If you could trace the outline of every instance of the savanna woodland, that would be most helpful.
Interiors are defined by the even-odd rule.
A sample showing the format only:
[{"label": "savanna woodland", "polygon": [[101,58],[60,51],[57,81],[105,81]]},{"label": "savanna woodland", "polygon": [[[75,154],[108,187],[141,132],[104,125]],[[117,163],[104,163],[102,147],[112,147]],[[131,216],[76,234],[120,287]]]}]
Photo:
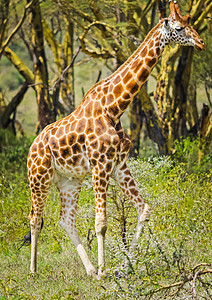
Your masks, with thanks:
[{"label": "savanna woodland", "polygon": [[[182,15],[190,14],[190,23],[205,42],[207,50],[199,52],[192,47],[184,47],[174,44],[167,45],[160,59],[147,81],[121,119],[122,125],[132,141],[128,164],[142,195],[151,208],[150,220],[144,223],[137,248],[132,253],[129,246],[136,227],[136,209],[111,179],[108,190],[107,205],[108,228],[106,235],[106,277],[96,280],[87,276],[74,245],[58,224],[60,209],[60,199],[57,189],[52,185],[44,210],[44,225],[39,238],[38,251],[38,271],[35,275],[30,273],[30,247],[23,237],[29,232],[30,192],[26,168],[27,155],[32,142],[45,126],[69,114],[78,106],[86,92],[98,81],[112,74],[137,48],[160,19],[169,16],[168,0],[9,0],[0,0],[0,209],[0,299],[212,299],[212,212],[211,197],[212,193],[211,176],[212,101],[211,97],[212,79],[212,2],[208,0],[179,0]],[[87,177],[79,197],[77,220],[78,232],[93,263],[97,268],[97,240],[95,234],[95,202],[91,179]],[[128,262],[128,269],[123,266],[124,260]]]}]

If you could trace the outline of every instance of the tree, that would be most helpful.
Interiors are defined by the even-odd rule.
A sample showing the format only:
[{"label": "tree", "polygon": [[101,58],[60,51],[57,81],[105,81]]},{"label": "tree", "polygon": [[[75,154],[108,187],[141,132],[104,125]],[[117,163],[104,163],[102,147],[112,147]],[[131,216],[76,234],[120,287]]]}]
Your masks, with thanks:
[{"label": "tree", "polygon": [[212,135],[212,111],[210,114],[208,105],[204,104],[203,107],[200,120],[200,125],[199,142],[198,161],[199,166],[205,156],[209,151],[210,143],[211,145]]},{"label": "tree", "polygon": [[[4,40],[10,41],[4,45],[4,55],[10,60],[27,82],[37,93],[38,105],[41,105],[43,96],[46,104],[45,109],[40,109],[40,116],[46,110],[45,117],[49,116],[49,120],[42,121],[44,125],[54,120],[57,114],[62,116],[71,112],[74,108],[74,77],[73,68],[67,68],[68,72],[62,72],[70,63],[73,52],[73,37],[78,35],[78,40],[75,44],[80,44],[83,52],[92,59],[100,59],[112,72],[122,64],[130,55],[155,24],[159,18],[166,16],[166,0],[136,1],[127,0],[121,1],[110,0],[106,2],[88,0],[83,2],[63,0],[45,1],[39,5],[37,0],[33,0],[26,5],[22,5],[22,17],[16,18],[15,28],[21,23],[14,35],[4,33]],[[144,124],[150,138],[157,144],[159,154],[171,154],[174,146],[174,140],[187,135],[197,130],[199,119],[197,108],[197,98],[196,90],[197,82],[189,80],[194,70],[192,64],[196,54],[191,48],[176,46],[171,46],[164,51],[161,61],[150,75],[158,79],[154,93],[149,93],[148,83],[142,88],[129,109],[129,132],[133,145],[131,155],[135,156],[139,154],[140,140],[140,133]],[[191,24],[198,30],[207,37],[209,28],[206,17],[211,13],[212,5],[210,1],[197,0],[190,0],[184,7],[191,15]],[[46,61],[44,50],[38,53],[34,42],[42,49],[44,42],[36,38],[36,29],[31,35],[31,29],[25,21],[30,10],[32,11],[37,4],[44,17],[41,22],[34,18],[31,22],[32,31],[36,21],[36,28],[40,28],[39,32],[43,31],[46,49],[48,46],[54,56]],[[34,62],[35,68],[33,72],[20,59],[9,47],[10,42],[15,34],[21,38]],[[210,80],[202,80],[205,84],[206,93],[210,103]],[[43,58],[39,69],[36,63],[35,58],[39,61],[40,53]],[[205,74],[210,69],[206,62]],[[34,39],[33,43],[28,39],[29,35]],[[7,25],[11,26],[10,18],[8,18]],[[179,4],[185,4],[183,0]],[[188,87],[192,83],[192,89]],[[201,57],[205,55],[201,53]]]},{"label": "tree", "polygon": [[[25,5],[22,2],[21,10],[23,11],[21,19],[19,18],[20,12],[20,8],[13,3],[13,9],[7,11],[9,20],[9,15],[15,15],[15,28],[12,35],[6,36],[6,31],[2,30],[5,36],[6,42],[4,42],[0,52],[6,56],[19,72],[26,82],[27,88],[19,90],[18,95],[19,102],[11,100],[12,106],[9,102],[8,108],[1,120],[4,120],[1,125],[4,129],[8,126],[11,120],[11,115],[20,103],[28,87],[35,89],[38,108],[38,121],[37,132],[56,119],[57,113],[63,116],[73,111],[75,105],[74,100],[73,63],[70,65],[73,55],[73,36],[74,28],[73,23],[67,20],[63,21],[57,11],[53,6],[51,1],[48,2],[47,10],[40,5],[39,1],[34,0]],[[23,41],[30,58],[33,62],[34,67],[33,71],[27,66],[9,46],[14,35],[19,36],[19,42]],[[44,38],[53,54],[54,60],[47,61],[45,51]],[[50,83],[49,74],[49,68],[54,69],[54,65],[58,69],[54,71],[54,75]],[[48,10],[51,10],[54,15],[49,18]],[[58,41],[58,35],[60,35],[61,44]],[[24,23],[25,19],[29,20],[29,23]],[[22,97],[19,96],[21,91],[23,92]],[[9,28],[13,25],[8,23]],[[45,20],[41,16],[45,15]]]},{"label": "tree", "polygon": [[[0,59],[6,49],[12,38],[20,28],[24,21],[26,17],[28,11],[33,2],[33,1],[29,2],[28,5],[25,6],[23,15],[17,24],[8,36],[7,37],[9,18],[10,8],[10,0],[3,1],[1,0],[0,7],[1,7],[0,16]],[[11,116],[13,113],[15,117],[16,107],[19,105],[23,98],[28,88],[27,84],[25,82],[18,92],[12,99],[8,106],[6,106],[3,93],[1,91],[0,113],[1,120],[0,125],[0,129],[1,127],[5,128],[12,124],[12,129],[15,134],[14,118],[15,120],[14,116],[11,120]]]},{"label": "tree", "polygon": [[[139,154],[140,134],[142,124],[146,123],[149,137],[156,143],[160,154],[168,154],[172,153],[174,145],[174,140],[187,135],[192,128],[187,128],[188,116],[192,114],[192,118],[196,120],[197,116],[196,102],[196,98],[189,98],[189,89],[188,89],[194,52],[192,48],[176,46],[170,46],[163,52],[161,63],[157,67],[152,75],[158,78],[157,85],[153,100],[148,93],[148,86],[144,86],[133,102],[129,109],[130,126],[129,131],[133,146],[131,153],[132,156]],[[81,7],[76,7],[74,1],[71,3],[65,0],[59,2],[55,0],[57,4],[60,3],[60,8],[65,15],[69,14],[69,18],[73,19],[80,27],[79,33],[83,52],[92,57],[106,60],[106,65],[111,67],[107,60],[111,58],[115,61],[112,66],[113,70],[123,63],[126,59],[135,49],[139,38],[144,38],[156,20],[156,2],[159,8],[159,17],[166,17],[166,1],[162,1],[136,2],[128,0],[119,3],[109,2],[110,8],[109,12],[107,5],[101,6],[101,4],[93,1],[89,1]],[[205,26],[205,18],[210,12],[212,8],[210,1],[190,1],[186,8],[191,14],[191,24],[198,30],[208,30]],[[154,103],[158,106],[156,110]]]},{"label": "tree", "polygon": [[[164,55],[162,57],[160,73],[159,72],[155,96],[159,110],[159,115],[160,121],[163,125],[163,128],[165,133],[168,153],[171,153],[174,145],[174,140],[187,135],[190,129],[186,127],[188,115],[186,111],[189,111],[190,119],[195,119],[192,123],[190,122],[191,127],[197,120],[196,100],[194,96],[192,100],[191,104],[188,99],[188,89],[190,78],[193,56],[193,48],[187,47],[180,48],[177,44],[171,51],[164,51]],[[195,6],[195,2],[189,4],[188,10],[190,11],[191,19],[191,25],[198,31],[204,23],[204,19],[207,14],[212,8],[210,1],[199,1]],[[201,10],[205,5],[205,11]],[[205,26],[203,30],[207,30]]]},{"label": "tree", "polygon": [[55,121],[56,117],[54,113],[54,108],[52,100],[49,93],[49,82],[47,66],[47,62],[44,48],[43,33],[42,19],[39,1],[35,0],[30,10],[30,20],[29,20],[32,30],[32,38],[31,42],[32,42],[33,53],[34,73],[34,78],[36,95],[38,106],[38,112],[39,128],[37,132],[41,130],[49,124]]},{"label": "tree", "polygon": [[[79,30],[79,37],[83,52],[91,57],[106,60],[105,64],[113,71],[123,63],[137,47],[140,41],[139,37],[144,38],[153,24],[153,21],[148,24],[148,15],[151,11],[151,20],[155,19],[155,1],[151,1],[143,3],[131,1],[132,0],[118,2],[115,6],[113,2],[104,3],[104,7],[100,7],[100,4],[93,1],[89,1],[86,6],[84,5],[82,9],[66,0],[60,1],[55,0],[64,14],[78,24]],[[158,142],[159,148],[164,148],[163,134],[162,136],[157,115],[153,109],[153,105],[145,87],[144,86],[135,98],[133,103],[129,109],[130,127],[129,132],[133,145],[131,155],[138,154],[140,139],[140,132],[144,119],[147,124],[148,132],[154,140]],[[161,15],[164,10],[164,5],[160,5]],[[109,64],[107,60],[111,58],[114,64]],[[91,14],[87,13],[90,10]]]}]

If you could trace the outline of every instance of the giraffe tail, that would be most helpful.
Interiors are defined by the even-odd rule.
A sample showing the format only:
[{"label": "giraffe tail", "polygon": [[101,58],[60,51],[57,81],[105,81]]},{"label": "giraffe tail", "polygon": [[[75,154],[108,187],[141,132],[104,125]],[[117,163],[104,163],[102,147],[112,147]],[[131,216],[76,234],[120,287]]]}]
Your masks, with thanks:
[{"label": "giraffe tail", "polygon": [[[19,240],[23,242],[22,243],[20,247],[18,248],[18,252],[24,245],[27,246],[31,244],[31,231],[30,231],[25,235],[24,235],[23,239]],[[43,217],[42,219],[41,226],[41,231],[42,229],[44,224]]]}]

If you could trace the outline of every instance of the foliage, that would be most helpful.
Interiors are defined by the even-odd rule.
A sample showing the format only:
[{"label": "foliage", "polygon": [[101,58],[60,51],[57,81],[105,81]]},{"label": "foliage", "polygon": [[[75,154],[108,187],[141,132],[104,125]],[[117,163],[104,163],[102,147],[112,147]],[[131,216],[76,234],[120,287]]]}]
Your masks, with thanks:
[{"label": "foliage", "polygon": [[0,142],[1,146],[0,159],[0,168],[3,175],[5,171],[7,173],[9,169],[12,175],[15,171],[21,172],[24,169],[20,168],[20,165],[25,168],[28,151],[34,137],[30,138],[26,138],[20,137],[21,138],[14,137],[14,135],[8,130],[0,130]]},{"label": "foliage", "polygon": [[178,141],[177,139],[175,142],[175,152],[173,156],[176,163],[180,163],[184,164],[184,167],[189,173],[194,172],[196,173],[206,171],[210,171],[211,169],[211,159],[210,152],[209,150],[209,154],[205,155],[204,159],[202,161],[200,166],[198,163],[198,141],[197,139],[193,139],[190,137],[186,137],[188,138],[182,138]]},{"label": "foliage", "polygon": [[23,79],[21,75],[14,69],[16,68],[11,68],[10,65],[7,60],[3,57],[1,61],[1,67],[2,71],[0,75],[0,89],[4,91],[4,92],[7,90],[15,90],[23,83]]},{"label": "foliage", "polygon": [[[39,2],[43,19],[42,23],[45,41],[44,46],[46,54],[50,88],[53,98],[53,102],[57,103],[54,98],[58,94],[51,89],[57,77],[61,76],[62,71],[69,63],[75,49],[81,41],[84,46],[86,55],[81,54],[79,65],[83,65],[89,60],[95,62],[101,59],[101,66],[106,66],[113,72],[119,65],[125,61],[141,42],[153,26],[157,23],[159,18],[157,10],[157,5],[160,11],[165,3],[164,12],[169,10],[167,1],[116,1],[112,0],[106,1],[85,1],[50,0]],[[199,54],[195,52],[194,67],[190,73],[191,60],[186,62],[190,72],[182,80],[182,84],[192,73],[194,77],[192,83],[200,82],[202,87],[204,82],[208,96],[211,85],[211,66],[207,63],[210,58],[211,51],[209,30],[211,26],[207,14],[210,14],[211,6],[210,1],[191,1],[179,0],[183,14],[191,12],[191,23],[194,24],[207,44],[207,52]],[[141,91],[140,99],[135,107],[136,114],[130,106],[131,116],[130,123],[135,125],[135,137],[139,135],[141,116],[137,109],[139,105],[146,117],[148,134],[159,146],[160,153],[166,153],[165,149],[160,150],[160,145],[159,141],[163,135],[166,137],[168,131],[167,116],[170,116],[170,121],[177,119],[172,117],[172,113],[168,112],[160,113],[160,107],[165,107],[169,97],[164,95],[163,90],[160,94],[167,98],[158,103],[153,102],[148,93],[153,92],[149,88],[148,92]],[[35,60],[35,49],[41,47],[31,47],[35,43],[30,39],[34,36],[29,25],[29,11],[28,12],[25,21],[7,45],[17,55],[16,59],[7,48],[4,54],[19,71],[32,89],[38,89],[40,85],[34,85],[34,75],[29,77],[27,73],[32,73],[33,56]],[[75,99],[72,74],[74,70],[69,70],[58,88],[61,89],[57,100],[61,102],[53,110],[61,115],[69,113],[73,108]],[[0,17],[5,25],[1,28],[4,32],[3,43],[14,29],[26,9],[26,1],[2,1],[2,7],[9,3],[8,17],[4,21],[3,13]],[[15,72],[4,68],[1,60],[2,73],[0,86],[6,95],[5,90],[17,88],[22,82]],[[158,73],[167,74],[171,86],[167,87],[170,92],[177,90],[173,85],[179,59],[180,51],[178,51],[173,63],[173,71],[165,71],[159,62],[152,74],[156,79]],[[86,78],[80,78],[80,89],[75,83],[77,98],[81,99],[81,85],[83,85],[83,93],[95,83],[96,78],[87,84],[95,72],[93,68]],[[181,109],[183,105],[178,100],[172,106]],[[128,130],[133,140],[133,126],[129,126]],[[167,144],[171,153],[173,139]],[[186,81],[182,94],[186,93],[188,85]],[[134,115],[139,121],[136,128],[136,122],[132,119]],[[181,135],[180,131],[174,128],[173,133]],[[156,95],[162,87],[152,93]],[[166,109],[170,110],[171,105],[167,105]],[[77,37],[75,41],[71,40],[73,36]],[[73,25],[72,32],[70,32],[70,25]],[[34,96],[27,101],[34,101]],[[67,41],[67,33],[71,35]],[[98,73],[99,64],[95,71]],[[186,117],[185,110],[182,117]],[[37,100],[40,95],[37,91]],[[23,61],[17,60],[18,56]],[[163,86],[164,79],[160,82]],[[200,94],[195,101],[200,99]],[[169,66],[171,62],[164,64]],[[163,56],[169,55],[165,52]],[[186,125],[181,127],[185,129]],[[24,111],[24,107],[20,109]]]},{"label": "foliage", "polygon": [[208,35],[204,33],[203,36],[203,37],[207,42],[207,50],[201,55],[200,56],[198,52],[194,52],[194,60],[192,72],[192,82],[195,82],[199,84],[201,83],[206,84],[211,88],[212,86],[212,69],[211,64],[207,63],[210,61],[212,54],[212,39],[211,35]]},{"label": "foliage", "polygon": [[[30,252],[29,246],[19,249],[22,243],[20,240],[29,229],[27,217],[30,207],[30,195],[26,173],[26,156],[30,141],[21,139],[14,140],[8,135],[1,135],[2,149],[0,156],[0,201],[0,299],[141,299],[190,299],[196,295],[196,299],[211,299],[211,243],[212,239],[211,216],[211,173],[188,173],[185,169],[185,163],[178,164],[167,157],[152,158],[148,160],[130,160],[130,167],[143,196],[151,206],[152,212],[149,222],[144,225],[138,247],[132,254],[128,248],[136,224],[136,215],[133,207],[112,181],[108,193],[108,230],[106,236],[106,247],[107,277],[97,281],[87,277],[76,250],[64,232],[58,225],[60,205],[59,195],[54,187],[52,188],[45,207],[44,226],[39,240],[38,257],[38,275],[29,274]],[[95,202],[90,178],[88,178],[80,195],[77,222],[79,232],[85,246],[89,245],[91,250],[87,247],[88,253],[95,265],[97,260],[97,244],[94,231],[95,213]],[[123,241],[123,220],[126,220],[125,245]],[[129,268],[122,263],[128,260]]]}]

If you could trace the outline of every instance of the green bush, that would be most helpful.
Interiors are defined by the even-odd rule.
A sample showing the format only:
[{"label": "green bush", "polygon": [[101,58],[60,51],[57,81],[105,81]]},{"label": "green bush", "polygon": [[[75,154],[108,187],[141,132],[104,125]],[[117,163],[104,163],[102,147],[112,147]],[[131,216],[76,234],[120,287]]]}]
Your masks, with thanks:
[{"label": "green bush", "polygon": [[204,157],[202,161],[200,167],[198,164],[198,139],[194,139],[190,137],[186,137],[188,138],[182,138],[178,141],[177,139],[175,142],[175,152],[173,157],[175,162],[184,164],[184,167],[187,172],[192,173],[196,173],[205,171],[210,172],[212,166],[211,163],[211,158],[209,154]]},{"label": "green bush", "polygon": [[[186,165],[174,162],[168,157],[152,158],[146,161],[133,159],[129,162],[132,172],[136,179],[139,190],[152,209],[152,214],[149,221],[144,225],[138,246],[133,253],[129,251],[130,242],[136,226],[136,215],[135,210],[129,201],[115,185],[112,179],[108,192],[107,210],[108,220],[108,228],[106,236],[106,265],[108,276],[97,281],[86,276],[85,271],[76,250],[63,230],[58,226],[60,203],[58,192],[53,186],[46,203],[44,218],[44,227],[39,238],[38,253],[38,275],[29,274],[30,256],[30,247],[23,247],[19,249],[22,243],[20,239],[29,231],[28,215],[30,210],[30,192],[26,172],[26,159],[31,140],[15,139],[8,135],[1,134],[2,142],[2,151],[0,155],[0,167],[2,173],[0,179],[0,281],[0,299],[151,299],[191,299],[196,293],[198,299],[211,299],[211,275],[210,271],[212,239],[211,216],[211,173],[189,173],[184,169]],[[95,221],[95,203],[91,180],[87,178],[80,196],[77,219],[77,226],[84,245],[93,263],[97,267],[97,244],[94,227]],[[125,260],[130,267],[126,268]]]},{"label": "green bush", "polygon": [[18,170],[18,172],[26,172],[26,164],[28,152],[31,144],[34,138],[34,137],[30,138],[26,138],[20,137],[19,138],[15,137],[13,133],[12,133],[8,130],[0,130],[0,142],[1,146],[0,159],[0,168],[3,173],[6,172],[8,175],[8,171],[9,169],[11,174]]}]

